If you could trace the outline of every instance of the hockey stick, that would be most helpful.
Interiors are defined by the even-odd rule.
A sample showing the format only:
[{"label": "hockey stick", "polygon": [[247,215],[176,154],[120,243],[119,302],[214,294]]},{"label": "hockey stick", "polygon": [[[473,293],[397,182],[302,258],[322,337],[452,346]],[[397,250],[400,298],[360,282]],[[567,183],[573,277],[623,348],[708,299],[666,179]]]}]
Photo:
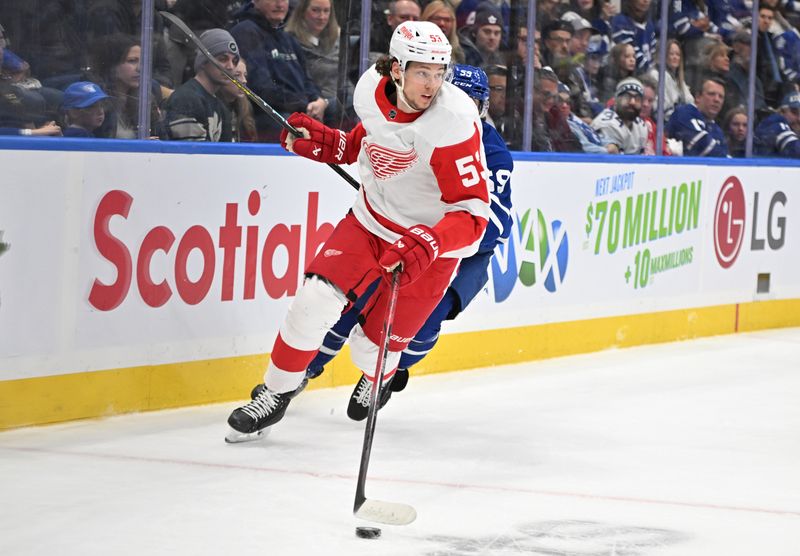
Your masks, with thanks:
[{"label": "hockey stick", "polygon": [[[276,111],[260,97],[228,72],[222,65],[208,50],[197,37],[180,18],[169,12],[159,11],[160,15],[169,21],[182,31],[208,60],[230,81],[260,108],[277,123],[296,137],[303,137],[302,133],[288,122],[281,114]],[[351,185],[354,189],[359,190],[360,186],[356,180],[336,164],[328,163],[331,168]]]},{"label": "hockey stick", "polygon": [[370,405],[366,422],[364,440],[354,505],[354,515],[359,518],[380,523],[392,525],[406,525],[414,521],[416,517],[416,510],[409,505],[366,498],[365,491],[366,478],[374,435],[378,408],[380,387],[385,373],[387,354],[390,341],[399,289],[399,278],[400,272],[399,268],[393,271],[388,307],[384,324],[382,341],[379,351],[376,369],[376,379],[372,386]]}]

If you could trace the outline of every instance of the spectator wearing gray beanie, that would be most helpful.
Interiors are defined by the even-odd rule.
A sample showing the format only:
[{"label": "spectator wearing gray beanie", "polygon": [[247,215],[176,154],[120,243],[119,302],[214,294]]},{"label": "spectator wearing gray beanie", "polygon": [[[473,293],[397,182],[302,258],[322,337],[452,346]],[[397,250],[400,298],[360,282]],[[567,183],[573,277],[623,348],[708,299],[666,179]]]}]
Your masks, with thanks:
[{"label": "spectator wearing gray beanie", "polygon": [[[229,53],[234,57],[233,67],[238,64],[240,57],[237,43],[229,32],[223,29],[217,28],[210,29],[202,33],[199,38],[201,42],[211,54],[215,57]],[[209,61],[202,52],[198,50],[194,63],[194,69],[196,73],[200,71],[204,64],[209,63]]]},{"label": "spectator wearing gray beanie", "polygon": [[[223,101],[216,96],[222,86],[229,80],[220,69],[206,58],[204,54],[198,51],[194,65],[196,75],[175,90],[166,103],[166,119],[170,140],[211,141],[228,142],[233,141],[232,118],[229,110]],[[229,74],[233,73],[240,59],[238,45],[229,32],[223,29],[215,28],[206,31],[200,35],[199,39],[209,52]]]}]

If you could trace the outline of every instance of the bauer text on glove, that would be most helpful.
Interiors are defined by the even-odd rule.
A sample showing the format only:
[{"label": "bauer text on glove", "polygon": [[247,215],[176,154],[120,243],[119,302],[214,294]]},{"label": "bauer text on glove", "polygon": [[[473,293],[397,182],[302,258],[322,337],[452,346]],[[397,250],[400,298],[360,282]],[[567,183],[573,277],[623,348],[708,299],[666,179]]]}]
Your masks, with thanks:
[{"label": "bauer text on glove", "polygon": [[420,276],[433,262],[438,257],[440,244],[437,232],[422,224],[410,227],[405,234],[387,249],[380,259],[379,263],[381,267],[390,272],[400,265],[401,271],[399,283],[401,287],[412,283],[417,280]]}]

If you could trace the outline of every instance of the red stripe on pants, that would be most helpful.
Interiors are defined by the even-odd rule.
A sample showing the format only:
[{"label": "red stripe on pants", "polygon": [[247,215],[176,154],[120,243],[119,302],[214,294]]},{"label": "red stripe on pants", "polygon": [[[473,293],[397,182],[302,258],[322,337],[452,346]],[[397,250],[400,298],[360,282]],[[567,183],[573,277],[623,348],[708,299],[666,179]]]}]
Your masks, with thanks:
[{"label": "red stripe on pants", "polygon": [[279,369],[290,372],[305,372],[309,364],[316,354],[318,350],[305,351],[296,349],[285,343],[279,333],[276,339],[271,355],[272,363]]}]

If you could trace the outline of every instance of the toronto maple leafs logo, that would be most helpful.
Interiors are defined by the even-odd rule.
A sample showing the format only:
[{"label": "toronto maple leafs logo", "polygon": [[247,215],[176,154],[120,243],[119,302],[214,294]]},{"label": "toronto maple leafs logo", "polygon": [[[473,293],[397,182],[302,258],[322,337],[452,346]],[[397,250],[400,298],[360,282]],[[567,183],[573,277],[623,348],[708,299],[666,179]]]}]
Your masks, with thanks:
[{"label": "toronto maple leafs logo", "polygon": [[418,154],[413,148],[408,151],[400,151],[381,146],[374,143],[366,143],[365,148],[371,163],[375,177],[380,180],[385,180],[394,177],[403,173],[416,163],[418,159]]},{"label": "toronto maple leafs logo", "polygon": [[207,121],[208,125],[208,134],[211,141],[219,141],[222,135],[222,120],[220,115],[216,111],[213,114],[209,116]]}]

